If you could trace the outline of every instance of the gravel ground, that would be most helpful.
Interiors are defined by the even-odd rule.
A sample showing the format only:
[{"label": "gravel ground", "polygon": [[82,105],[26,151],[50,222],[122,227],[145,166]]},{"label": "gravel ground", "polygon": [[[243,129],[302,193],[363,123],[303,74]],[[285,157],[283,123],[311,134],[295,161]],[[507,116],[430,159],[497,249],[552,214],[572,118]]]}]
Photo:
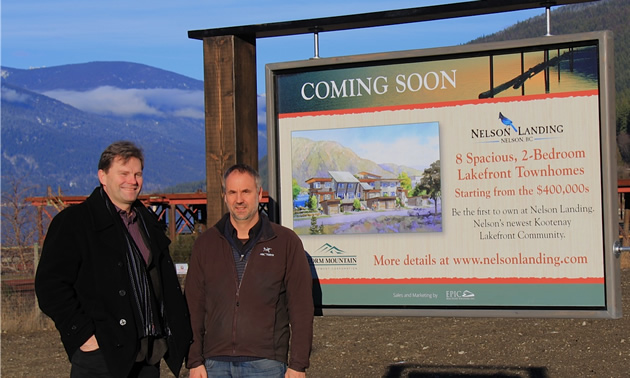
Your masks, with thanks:
[{"label": "gravel ground", "polygon": [[[308,377],[376,377],[441,378],[526,377],[530,378],[565,377],[630,377],[630,298],[627,294],[630,289],[630,270],[624,270],[622,274],[623,318],[611,320],[575,319],[454,318],[402,317],[319,317],[315,319],[313,352]],[[68,377],[70,367],[56,331],[47,330],[30,333],[3,332],[1,343],[1,377]],[[164,377],[172,377],[163,364]]]}]

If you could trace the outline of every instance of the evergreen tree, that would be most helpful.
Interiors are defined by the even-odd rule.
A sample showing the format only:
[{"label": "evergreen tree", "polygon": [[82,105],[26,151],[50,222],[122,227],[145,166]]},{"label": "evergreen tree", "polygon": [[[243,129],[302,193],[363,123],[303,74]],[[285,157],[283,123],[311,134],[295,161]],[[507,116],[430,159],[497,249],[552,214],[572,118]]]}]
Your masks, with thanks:
[{"label": "evergreen tree", "polygon": [[360,211],[361,207],[361,204],[359,198],[355,198],[353,202],[353,206],[354,210],[359,211]]},{"label": "evergreen tree", "polygon": [[313,195],[309,198],[308,205],[309,209],[315,211],[318,209],[318,205],[317,198],[315,195]]},{"label": "evergreen tree", "polygon": [[323,234],[323,225],[317,225],[317,218],[314,214],[311,218],[311,224],[309,230],[310,234],[315,235],[319,234]]}]

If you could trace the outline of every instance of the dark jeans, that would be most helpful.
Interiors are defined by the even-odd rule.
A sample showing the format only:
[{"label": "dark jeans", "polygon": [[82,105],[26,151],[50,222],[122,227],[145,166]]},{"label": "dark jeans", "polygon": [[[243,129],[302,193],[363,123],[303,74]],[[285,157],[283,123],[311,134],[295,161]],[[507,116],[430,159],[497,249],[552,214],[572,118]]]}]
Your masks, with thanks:
[{"label": "dark jeans", "polygon": [[287,369],[286,364],[278,361],[263,359],[245,362],[229,362],[206,359],[205,364],[208,378],[245,378],[249,377],[272,378],[283,378]]},{"label": "dark jeans", "polygon": [[[104,357],[100,349],[89,352],[84,352],[77,348],[71,359],[72,364],[70,378],[115,378],[110,374],[106,365]],[[148,365],[143,362],[136,362],[128,376],[130,378],[159,378],[160,374],[159,363],[155,365]]]}]

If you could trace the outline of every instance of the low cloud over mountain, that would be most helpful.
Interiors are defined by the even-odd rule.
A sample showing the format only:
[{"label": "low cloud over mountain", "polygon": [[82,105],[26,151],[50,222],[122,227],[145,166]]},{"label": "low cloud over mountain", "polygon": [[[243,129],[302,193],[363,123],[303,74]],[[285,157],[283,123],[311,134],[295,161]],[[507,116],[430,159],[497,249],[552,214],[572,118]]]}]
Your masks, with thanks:
[{"label": "low cloud over mountain", "polygon": [[[205,181],[205,139],[203,82],[170,72],[144,65],[125,62],[95,62],[25,70],[2,67],[2,172],[4,189],[4,178],[13,177],[23,178],[28,184],[37,186],[36,195],[43,195],[48,185],[56,192],[58,188],[66,195],[86,195],[97,185],[96,166],[101,152],[111,142],[123,139],[133,140],[142,147],[145,153],[145,193],[157,192],[174,185],[189,182]],[[266,155],[266,136],[264,106],[264,96],[260,96],[258,106],[263,109],[259,114],[259,155]]]},{"label": "low cloud over mountain", "polygon": [[73,91],[65,89],[46,91],[42,94],[70,105],[80,110],[106,116],[126,117],[145,116],[168,117],[184,117],[204,120],[204,114],[203,91],[158,88],[150,89],[123,89],[110,86],[103,86],[87,91]]}]

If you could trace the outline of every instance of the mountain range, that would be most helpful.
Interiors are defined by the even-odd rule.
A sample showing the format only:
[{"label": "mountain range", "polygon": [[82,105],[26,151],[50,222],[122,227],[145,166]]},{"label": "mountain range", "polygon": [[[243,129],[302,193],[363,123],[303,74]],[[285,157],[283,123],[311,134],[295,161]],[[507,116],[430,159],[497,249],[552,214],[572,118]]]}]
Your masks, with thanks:
[{"label": "mountain range", "polygon": [[[145,150],[145,193],[168,191],[175,186],[180,191],[204,190],[205,181],[205,150],[203,82],[172,72],[130,62],[90,62],[32,69],[1,68],[1,145],[2,191],[7,180],[18,179],[36,187],[35,195],[45,195],[47,186],[66,195],[86,195],[97,185],[96,168],[100,152],[113,141],[127,138],[136,142]],[[551,12],[552,34],[560,34],[609,29],[615,33],[615,69],[617,100],[617,130],[621,162],[630,161],[630,69],[626,64],[630,56],[630,29],[626,26],[630,15],[630,6],[627,0],[605,0],[596,2],[561,7]],[[326,166],[328,170],[366,171],[384,175],[396,174],[405,167],[386,167],[354,157],[340,145],[330,144],[312,145],[302,167],[305,176],[317,177]],[[540,16],[519,23],[500,32],[475,40],[471,43],[543,36],[546,19]],[[262,120],[258,125],[260,170],[265,179],[267,146],[265,124]],[[259,119],[265,120],[264,96],[259,96]],[[294,145],[294,153],[307,153],[306,149],[296,151]]]},{"label": "mountain range", "polygon": [[394,178],[398,177],[400,173],[404,172],[411,176],[418,176],[422,175],[422,171],[414,168],[388,163],[379,163],[366,159],[362,158],[349,148],[345,147],[339,143],[334,141],[313,141],[307,138],[295,137],[291,140],[293,167],[292,177],[297,180],[299,186],[306,186],[305,181],[313,177],[326,178],[330,177],[328,171],[347,171],[353,174],[361,172],[368,172],[386,178]]},{"label": "mountain range", "polygon": [[[158,192],[180,183],[191,182],[198,186],[205,182],[205,137],[202,81],[145,65],[127,62],[92,62],[26,70],[2,67],[2,108],[1,118],[3,191],[6,179],[19,178],[36,187],[38,195],[43,195],[49,185],[55,193],[59,188],[64,195],[86,195],[97,185],[96,168],[101,151],[114,140],[131,139],[143,148],[145,155],[145,193]],[[266,141],[261,146],[262,153],[266,155]]]},{"label": "mountain range", "polygon": [[103,149],[113,141],[124,139],[134,140],[145,151],[145,193],[183,181],[201,180],[205,175],[203,103],[203,82],[140,64],[121,62],[96,62],[55,67],[24,70],[2,67],[2,185],[10,177],[22,177],[31,185],[38,186],[38,195],[44,195],[47,186],[66,195],[86,195],[99,183],[96,176],[98,159]]}]

